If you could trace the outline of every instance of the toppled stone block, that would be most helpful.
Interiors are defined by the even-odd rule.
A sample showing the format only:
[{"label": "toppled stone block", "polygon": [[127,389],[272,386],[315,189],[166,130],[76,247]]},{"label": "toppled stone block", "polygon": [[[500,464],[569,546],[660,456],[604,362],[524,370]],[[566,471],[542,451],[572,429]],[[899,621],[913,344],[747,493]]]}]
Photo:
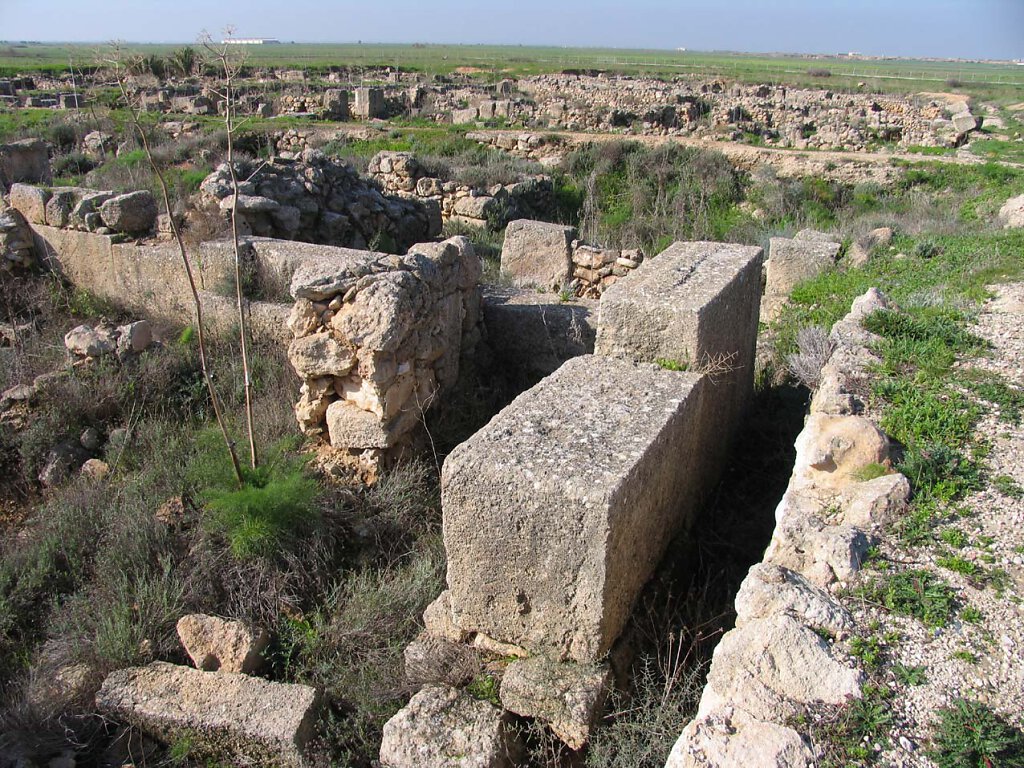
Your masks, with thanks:
[{"label": "toppled stone block", "polygon": [[147,734],[167,743],[187,737],[197,754],[247,763],[303,766],[302,752],[312,734],[321,697],[316,689],[301,685],[274,683],[246,675],[221,672],[207,672],[156,661],[146,667],[133,667],[115,671],[107,677],[96,697],[96,705],[100,711],[123,719]]},{"label": "toppled stone block", "polygon": [[537,718],[550,725],[554,734],[573,750],[582,749],[589,740],[591,732],[600,719],[609,687],[611,672],[607,665],[583,665],[557,662],[541,656],[510,662],[502,679],[500,694],[502,705],[510,711],[523,716]]},{"label": "toppled stone block", "polygon": [[771,322],[777,318],[791,291],[799,283],[817,276],[835,264],[840,248],[840,244],[825,240],[819,240],[808,237],[801,239],[791,239],[775,237],[770,239],[769,254],[767,263],[765,290],[761,310],[761,319],[765,322]]},{"label": "toppled stone block", "polygon": [[513,740],[510,733],[507,715],[489,703],[477,700],[456,689],[438,686],[428,686],[413,696],[408,705],[384,725],[379,760],[383,768],[509,768],[512,764]]},{"label": "toppled stone block", "polygon": [[149,347],[153,342],[152,328],[149,322],[145,320],[141,320],[117,327],[115,334],[117,339],[116,346],[119,355],[136,354],[140,353]]},{"label": "toppled stone block", "polygon": [[488,217],[498,212],[499,206],[496,198],[486,195],[464,197],[457,200],[454,206],[453,213],[456,218],[474,223],[486,222]]},{"label": "toppled stone block", "polygon": [[848,612],[825,591],[815,586],[797,572],[768,563],[758,563],[753,566],[744,580],[735,599],[736,626],[741,626],[749,621],[780,615],[788,615],[813,628],[827,631],[836,637],[850,630],[853,622]]},{"label": "toppled stone block", "polygon": [[99,211],[105,225],[115,232],[121,232],[131,234],[143,234],[152,230],[155,226],[157,214],[157,205],[152,193],[147,190],[141,190],[109,198],[100,205]]},{"label": "toppled stone block", "polygon": [[653,365],[586,356],[571,359],[550,377],[520,396],[447,457],[442,472],[442,499],[451,607],[455,624],[534,651],[585,662],[599,659],[619,636],[638,593],[654,569],[672,535],[691,521],[704,478],[689,469],[698,464],[706,427],[706,380],[697,374],[665,371]]},{"label": "toppled stone block", "polygon": [[735,706],[759,720],[770,721],[796,715],[800,706],[813,703],[842,704],[849,698],[860,698],[861,673],[837,662],[825,640],[789,616],[775,616],[750,622],[726,634],[716,648],[698,713],[699,717],[722,705]]},{"label": "toppled stone block", "polygon": [[556,291],[562,288],[572,277],[572,244],[577,235],[575,228],[542,222],[521,219],[510,222],[506,228],[501,257],[501,272],[511,278],[516,285],[529,287],[533,286]]},{"label": "toppled stone block", "polygon": [[759,721],[741,710],[730,707],[722,707],[692,720],[686,727],[670,753],[664,768],[810,768],[815,765],[814,755],[799,734],[793,729],[773,723]]},{"label": "toppled stone block", "polygon": [[259,669],[263,662],[262,654],[271,640],[268,633],[262,630],[255,630],[244,622],[201,614],[189,614],[178,620],[176,628],[179,639],[198,670],[249,674]]},{"label": "toppled stone block", "polygon": [[457,687],[467,684],[479,673],[482,666],[480,656],[469,646],[423,632],[407,646],[404,652],[404,662],[406,678],[412,684],[443,684]]},{"label": "toppled stone block", "polygon": [[45,141],[38,139],[25,139],[0,145],[0,188],[6,189],[16,182],[50,184],[52,176],[49,155],[50,145]]},{"label": "toppled stone block", "polygon": [[676,243],[654,258],[645,261],[628,279],[615,284],[602,294],[595,351],[597,355],[648,362],[671,363],[708,374],[714,393],[715,422],[724,438],[714,441],[719,448],[708,454],[709,465],[714,466],[728,446],[728,441],[752,396],[759,299],[762,250],[757,247],[705,242]]},{"label": "toppled stone block", "polygon": [[117,343],[116,338],[102,327],[94,328],[83,324],[74,328],[65,335],[64,342],[66,349],[73,354],[84,357],[98,357],[115,352]]}]

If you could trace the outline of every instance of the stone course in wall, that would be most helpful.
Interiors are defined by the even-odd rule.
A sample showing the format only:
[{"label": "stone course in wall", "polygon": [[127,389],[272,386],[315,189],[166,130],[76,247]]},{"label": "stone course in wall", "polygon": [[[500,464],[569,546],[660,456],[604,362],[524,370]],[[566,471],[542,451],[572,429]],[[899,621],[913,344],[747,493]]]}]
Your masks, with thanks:
[{"label": "stone course in wall", "polygon": [[551,178],[542,175],[528,176],[512,184],[499,184],[483,189],[429,175],[412,153],[384,151],[377,154],[369,161],[368,174],[388,194],[431,203],[437,207],[442,221],[452,220],[469,226],[499,228],[515,218],[539,218],[547,213],[553,206],[553,188]]},{"label": "stone course in wall", "polygon": [[298,266],[291,280],[291,292],[296,301],[288,322],[294,338],[289,347],[289,359],[303,382],[296,415],[303,433],[326,435],[332,447],[345,454],[368,477],[372,477],[384,461],[406,449],[425,413],[457,380],[460,356],[471,352],[478,339],[480,262],[467,238],[457,237],[441,242],[414,245],[404,257],[336,248]]},{"label": "stone course in wall", "polygon": [[883,296],[873,289],[855,301],[850,313],[832,328],[831,338],[836,348],[824,369],[805,426],[796,441],[797,456],[790,484],[776,511],[777,526],[762,563],[752,567],[736,598],[737,627],[726,634],[716,649],[696,718],[687,725],[671,753],[665,768],[689,768],[739,765],[808,768],[816,763],[810,746],[786,721],[807,705],[840,704],[859,697],[863,675],[834,654],[831,646],[819,633],[841,636],[851,628],[852,619],[830,592],[859,569],[874,532],[894,519],[906,502],[910,489],[906,478],[895,472],[867,481],[861,479],[863,467],[888,462],[889,441],[863,413],[861,380],[868,365],[879,362],[869,349],[878,339],[860,326],[868,313],[888,306]]}]

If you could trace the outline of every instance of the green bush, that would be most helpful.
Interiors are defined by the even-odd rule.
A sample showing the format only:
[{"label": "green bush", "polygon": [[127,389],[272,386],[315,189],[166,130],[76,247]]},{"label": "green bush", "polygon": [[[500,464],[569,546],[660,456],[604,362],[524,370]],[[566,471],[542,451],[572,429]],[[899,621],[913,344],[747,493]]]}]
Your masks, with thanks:
[{"label": "green bush", "polygon": [[1012,726],[1002,717],[983,704],[962,698],[956,700],[952,706],[938,710],[939,720],[936,726],[933,747],[927,754],[941,768],[1021,768],[1024,764],[1024,732]]}]

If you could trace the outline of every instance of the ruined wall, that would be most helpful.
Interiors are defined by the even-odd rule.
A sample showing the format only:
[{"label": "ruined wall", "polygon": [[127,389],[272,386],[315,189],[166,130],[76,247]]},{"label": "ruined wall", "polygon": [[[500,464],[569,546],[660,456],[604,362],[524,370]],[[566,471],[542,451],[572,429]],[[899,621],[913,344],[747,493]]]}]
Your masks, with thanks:
[{"label": "ruined wall", "polygon": [[906,477],[895,472],[864,481],[862,469],[888,461],[890,442],[863,412],[861,381],[870,365],[880,362],[869,349],[879,339],[861,328],[861,319],[888,304],[874,288],[854,303],[850,313],[831,330],[834,351],[826,364],[804,428],[796,440],[797,458],[788,488],[776,511],[776,530],[762,562],[752,567],[736,597],[737,626],[723,637],[715,651],[696,718],[687,725],[669,757],[666,768],[747,764],[756,754],[758,765],[814,766],[810,745],[786,723],[806,704],[838,704],[860,697],[863,675],[835,656],[822,634],[838,637],[852,629],[852,618],[830,592],[859,569],[875,530],[891,522],[902,510],[910,491]]},{"label": "ruined wall", "polygon": [[287,354],[303,383],[296,414],[302,431],[310,435],[324,434],[335,449],[365,476],[372,478],[384,463],[407,449],[424,414],[457,379],[461,354],[470,354],[478,339],[480,262],[467,238],[455,237],[440,243],[415,244],[404,257],[335,248],[298,266],[290,285],[296,302],[288,322],[294,337]]}]

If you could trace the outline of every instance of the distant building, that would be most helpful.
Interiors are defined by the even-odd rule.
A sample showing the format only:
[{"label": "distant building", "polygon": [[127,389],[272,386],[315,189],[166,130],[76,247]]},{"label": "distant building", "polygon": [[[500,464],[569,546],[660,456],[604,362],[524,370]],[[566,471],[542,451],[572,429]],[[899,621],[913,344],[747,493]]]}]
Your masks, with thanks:
[{"label": "distant building", "polygon": [[221,41],[221,44],[250,45],[261,45],[280,44],[279,39],[267,38],[255,38],[243,39],[239,38],[237,39],[226,39]]}]

